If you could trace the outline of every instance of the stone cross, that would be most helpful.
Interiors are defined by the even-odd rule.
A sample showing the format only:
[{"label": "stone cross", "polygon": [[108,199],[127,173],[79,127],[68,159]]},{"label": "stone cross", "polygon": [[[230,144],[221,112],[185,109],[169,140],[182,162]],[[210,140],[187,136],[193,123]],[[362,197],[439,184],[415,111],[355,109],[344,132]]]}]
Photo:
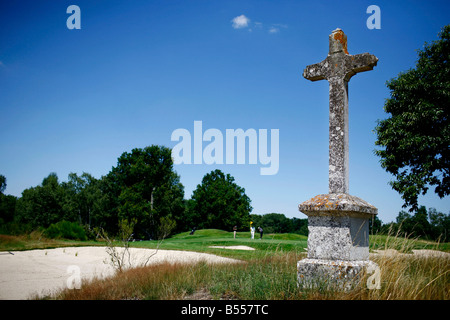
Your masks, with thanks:
[{"label": "stone cross", "polygon": [[298,209],[308,216],[308,251],[307,258],[299,261],[297,265],[299,286],[305,287],[329,285],[340,288],[350,288],[359,276],[362,270],[377,267],[374,263],[369,260],[369,235],[368,220],[378,213],[378,209],[360,198],[349,195],[348,160],[348,83],[351,77],[360,72],[371,70],[377,64],[378,58],[368,53],[350,55],[347,50],[347,39],[342,29],[335,29],[329,37],[329,53],[326,59],[319,63],[307,66],[303,73],[304,78],[313,81],[327,79],[329,84],[329,194],[320,194],[300,204]]},{"label": "stone cross", "polygon": [[372,70],[376,65],[378,60],[375,56],[368,53],[364,53],[355,55],[350,55],[347,50],[347,38],[343,31],[338,28],[332,32],[329,38],[329,53],[326,59],[319,63],[307,66],[303,73],[305,78],[312,81],[324,80],[328,80],[329,84],[329,193],[349,193],[348,136],[348,83],[351,77],[360,72]]}]

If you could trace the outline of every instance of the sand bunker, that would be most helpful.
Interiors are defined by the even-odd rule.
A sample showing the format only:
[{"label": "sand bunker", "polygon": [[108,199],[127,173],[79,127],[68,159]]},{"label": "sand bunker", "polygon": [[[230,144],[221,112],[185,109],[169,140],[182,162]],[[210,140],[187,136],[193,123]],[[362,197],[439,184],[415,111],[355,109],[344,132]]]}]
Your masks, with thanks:
[{"label": "sand bunker", "polygon": [[[0,252],[0,300],[18,300],[27,299],[36,294],[47,294],[61,288],[76,284],[73,280],[79,273],[81,279],[103,278],[114,274],[114,269],[109,263],[109,257],[104,247],[69,247],[63,248],[23,251]],[[147,265],[159,263],[166,261],[171,262],[185,262],[190,263],[202,261],[209,263],[230,263],[239,262],[239,260],[221,257],[211,254],[195,252],[167,250],[159,250],[155,255],[151,256],[156,250],[148,249],[130,248],[132,266],[142,265],[148,259]]]},{"label": "sand bunker", "polygon": [[436,250],[418,249],[420,250],[412,250],[412,253],[401,253],[398,251],[394,249],[389,249],[385,250],[374,250],[374,251],[373,255],[378,255],[391,257],[399,255],[400,256],[411,256],[413,255],[419,257],[437,257],[450,259],[450,253]]}]

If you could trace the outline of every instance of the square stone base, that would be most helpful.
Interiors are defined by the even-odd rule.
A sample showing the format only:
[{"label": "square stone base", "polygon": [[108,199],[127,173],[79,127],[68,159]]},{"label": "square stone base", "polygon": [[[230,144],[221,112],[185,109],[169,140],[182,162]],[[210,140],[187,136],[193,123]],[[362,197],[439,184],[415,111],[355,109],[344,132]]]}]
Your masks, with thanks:
[{"label": "square stone base", "polygon": [[370,260],[360,261],[328,260],[306,258],[297,262],[298,279],[298,287],[306,289],[322,289],[320,288],[331,290],[349,290],[359,283],[364,270],[368,267],[368,271],[375,270],[379,266]]},{"label": "square stone base", "polygon": [[360,261],[368,260],[369,256],[369,222],[367,218],[363,218],[348,216],[308,216],[308,228],[309,232],[308,239],[308,258],[315,259],[329,260]]},{"label": "square stone base", "polygon": [[312,259],[331,260],[358,261],[365,261],[369,259],[369,219],[373,218],[377,212],[376,208],[363,200],[357,197],[346,194],[321,194],[299,205],[299,210],[308,216],[308,258]]}]

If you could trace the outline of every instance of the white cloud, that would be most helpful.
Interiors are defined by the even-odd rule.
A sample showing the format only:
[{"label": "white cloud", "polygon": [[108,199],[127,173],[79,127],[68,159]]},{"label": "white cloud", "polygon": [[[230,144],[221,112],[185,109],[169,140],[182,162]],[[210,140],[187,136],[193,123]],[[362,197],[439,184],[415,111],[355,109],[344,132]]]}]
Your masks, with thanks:
[{"label": "white cloud", "polygon": [[274,34],[279,33],[282,29],[286,29],[289,27],[285,24],[275,23],[276,24],[273,23],[266,27],[262,22],[258,22],[258,21],[250,23],[250,19],[244,15],[239,15],[241,16],[237,16],[231,20],[233,29],[239,29],[248,28],[247,31],[252,32],[254,27],[255,30],[262,30],[266,31],[270,34]]},{"label": "white cloud", "polygon": [[248,27],[248,25],[250,21],[251,20],[244,15],[241,15],[236,17],[232,20],[232,24],[233,28],[237,29],[244,28]]},{"label": "white cloud", "polygon": [[280,32],[280,28],[284,28],[285,29],[289,27],[285,24],[271,24],[273,25],[269,28],[268,32],[272,34],[274,34]]},{"label": "white cloud", "polygon": [[273,24],[273,26],[278,27],[284,28],[288,28],[288,25],[284,24],[281,24],[277,23],[279,24]]}]

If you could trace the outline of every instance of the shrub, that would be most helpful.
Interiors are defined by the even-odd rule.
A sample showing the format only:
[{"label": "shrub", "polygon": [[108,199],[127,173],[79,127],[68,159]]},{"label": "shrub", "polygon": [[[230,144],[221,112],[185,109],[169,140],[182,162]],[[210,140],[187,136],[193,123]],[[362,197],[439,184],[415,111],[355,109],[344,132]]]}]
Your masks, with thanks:
[{"label": "shrub", "polygon": [[60,238],[76,240],[81,240],[85,241],[87,238],[84,228],[80,225],[78,223],[65,221],[61,221],[51,225],[46,229],[45,234],[48,238]]},{"label": "shrub", "polygon": [[9,235],[13,235],[15,236],[32,233],[33,229],[31,225],[32,224],[21,223],[13,221],[5,223],[0,223],[0,234]]}]

